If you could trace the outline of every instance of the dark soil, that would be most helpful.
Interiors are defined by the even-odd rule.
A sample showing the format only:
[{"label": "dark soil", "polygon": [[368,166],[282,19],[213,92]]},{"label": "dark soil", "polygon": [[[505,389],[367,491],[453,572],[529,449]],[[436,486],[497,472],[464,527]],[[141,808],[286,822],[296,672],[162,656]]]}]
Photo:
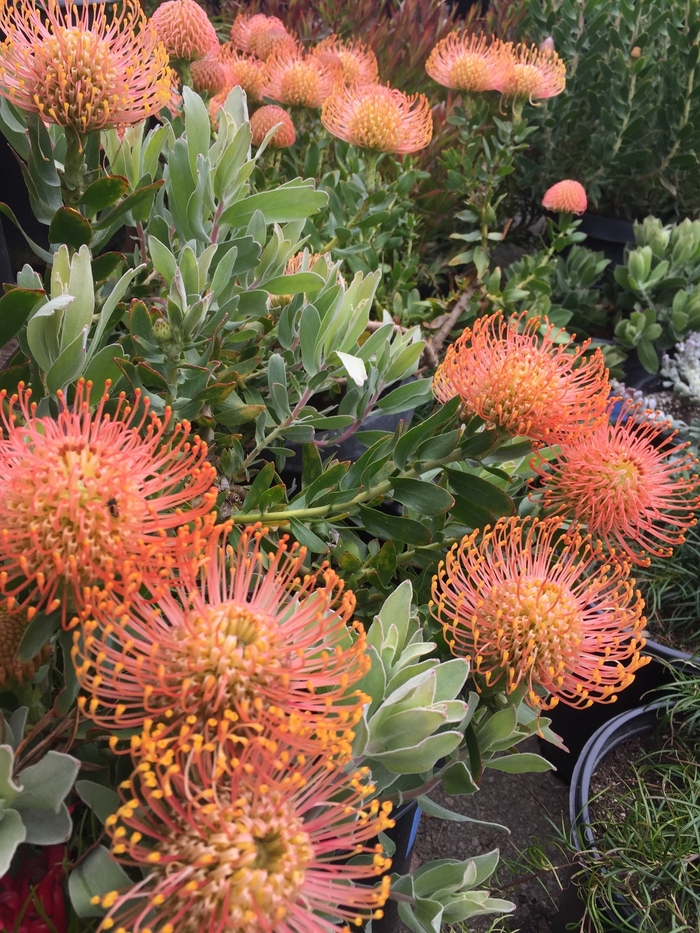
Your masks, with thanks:
[{"label": "dark soil", "polygon": [[662,390],[651,393],[657,404],[657,408],[676,420],[681,420],[688,424],[695,420],[700,420],[700,404],[692,402],[678,394],[669,390]]},{"label": "dark soil", "polygon": [[[447,858],[465,859],[498,848],[504,861],[522,863],[511,871],[503,864],[495,883],[491,881],[490,889],[493,896],[502,897],[517,904],[515,912],[494,922],[494,916],[477,918],[465,922],[464,930],[482,933],[491,929],[500,933],[550,933],[550,921],[557,911],[556,904],[560,888],[557,876],[564,877],[565,872],[537,871],[523,863],[522,853],[531,846],[541,844],[556,866],[564,860],[556,845],[546,843],[557,836],[557,828],[568,827],[568,787],[558,780],[554,772],[511,774],[486,769],[479,792],[469,796],[451,797],[442,792],[431,795],[440,804],[476,820],[505,824],[511,833],[476,823],[450,822],[423,816],[414,852],[412,869],[432,859]],[[540,752],[534,737],[518,747],[523,751]]]}]

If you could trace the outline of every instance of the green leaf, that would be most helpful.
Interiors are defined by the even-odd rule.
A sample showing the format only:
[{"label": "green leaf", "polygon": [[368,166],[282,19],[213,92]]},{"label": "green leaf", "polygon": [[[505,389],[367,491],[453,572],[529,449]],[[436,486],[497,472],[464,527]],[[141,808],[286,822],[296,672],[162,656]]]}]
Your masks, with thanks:
[{"label": "green leaf", "polygon": [[93,229],[105,229],[109,227],[126,214],[133,209],[153,199],[158,189],[164,184],[164,180],[161,179],[157,181],[139,188],[125,198],[114,208],[106,214],[102,215],[97,222],[93,223]]},{"label": "green leaf", "polygon": [[313,442],[302,446],[302,489],[306,489],[323,474],[323,466],[318,448]]},{"label": "green leaf", "polygon": [[86,345],[87,339],[87,326],[63,351],[46,374],[46,386],[50,393],[55,393],[64,388],[81,374],[85,365],[87,357]]},{"label": "green leaf", "polygon": [[16,288],[11,290],[0,299],[0,346],[4,346],[11,338],[15,336],[26,322],[37,303],[45,294],[43,290],[35,289]]},{"label": "green leaf", "polygon": [[15,810],[7,809],[2,812],[0,823],[0,877],[5,875],[9,870],[11,861],[18,846],[26,840],[26,830],[21,817]]},{"label": "green leaf", "polygon": [[321,210],[327,204],[328,198],[326,192],[316,191],[312,185],[297,184],[290,186],[285,186],[251,195],[233,204],[224,211],[220,219],[220,224],[227,224],[235,228],[245,228],[257,210],[262,211],[266,224],[291,222],[309,217]]},{"label": "green leaf", "polygon": [[489,750],[495,745],[508,741],[512,738],[513,744],[517,739],[516,729],[517,723],[517,716],[514,707],[509,706],[496,712],[487,719],[477,730],[477,736],[480,749],[484,752]]},{"label": "green leaf", "polygon": [[44,612],[39,611],[32,619],[25,630],[17,651],[18,660],[22,663],[27,663],[33,660],[61,625],[61,612],[55,612],[47,616]]},{"label": "green leaf", "polygon": [[430,516],[440,514],[451,508],[454,503],[454,499],[447,491],[433,483],[421,480],[409,478],[397,478],[393,481],[393,497],[402,504],[423,514]]},{"label": "green leaf", "polygon": [[122,175],[108,175],[98,179],[88,186],[80,199],[79,204],[85,209],[85,214],[89,217],[95,216],[100,211],[115,204],[129,189],[129,180]]},{"label": "green leaf", "polygon": [[659,361],[657,352],[653,344],[645,339],[641,339],[636,348],[638,357],[643,367],[650,373],[656,373],[659,369]]},{"label": "green leaf", "polygon": [[24,769],[17,776],[18,783],[23,787],[14,804],[15,809],[26,809],[49,810],[56,812],[73,786],[80,766],[79,761],[72,756],[50,749],[39,762]]},{"label": "green leaf", "polygon": [[406,385],[400,386],[389,393],[378,401],[376,407],[384,413],[389,414],[404,412],[413,409],[427,401],[431,397],[432,379],[413,380]]},{"label": "green leaf", "polygon": [[451,487],[458,495],[475,504],[481,509],[486,509],[495,516],[507,516],[515,514],[515,506],[510,496],[487,481],[472,474],[448,468],[444,471],[447,473]]},{"label": "green leaf", "polygon": [[110,251],[93,258],[92,263],[92,275],[94,283],[99,283],[104,281],[117,269],[119,265],[126,262],[126,258],[123,253],[115,251]]},{"label": "green leaf", "polygon": [[463,738],[462,733],[455,731],[449,731],[435,735],[430,735],[417,744],[411,747],[373,754],[371,758],[378,761],[390,772],[396,774],[418,774],[431,769],[439,759],[447,756],[459,745]]},{"label": "green leaf", "polygon": [[377,510],[360,505],[359,509],[361,520],[366,530],[370,533],[386,539],[391,539],[395,541],[406,542],[419,546],[429,544],[432,539],[432,535],[429,528],[415,520],[386,514]]},{"label": "green leaf", "polygon": [[26,842],[38,845],[56,845],[66,841],[70,838],[72,831],[72,820],[66,805],[62,802],[57,811],[29,809],[23,809],[20,813],[26,832]]},{"label": "green leaf", "polygon": [[525,752],[521,753],[509,755],[484,760],[484,766],[496,770],[508,773],[515,774],[530,772],[544,772],[555,769],[553,765],[543,757],[534,753]]},{"label": "green leaf", "polygon": [[393,540],[387,540],[376,554],[369,560],[368,565],[377,571],[381,582],[385,586],[389,586],[397,568],[397,559],[396,548]]},{"label": "green leaf", "polygon": [[9,745],[0,745],[0,799],[6,807],[11,805],[21,791],[21,787],[17,785],[13,778],[14,760],[14,749]]},{"label": "green leaf", "polygon": [[394,451],[394,461],[400,469],[404,469],[409,457],[434,431],[453,420],[461,402],[460,397],[456,397],[438,408],[436,412],[424,421],[408,430],[397,442]]},{"label": "green leaf", "polygon": [[313,553],[324,553],[329,549],[329,545],[308,528],[304,523],[292,518],[290,521],[290,529],[296,540],[303,546]]},{"label": "green leaf", "polygon": [[169,288],[177,270],[177,262],[175,257],[168,247],[163,244],[155,236],[149,236],[148,241],[148,249],[154,266],[156,270],[163,278]]},{"label": "green leaf", "polygon": [[69,894],[73,908],[79,917],[103,917],[106,911],[91,902],[93,897],[102,896],[111,891],[127,889],[134,884],[121,866],[114,860],[105,847],[97,846],[71,873],[68,880]]},{"label": "green leaf", "polygon": [[260,499],[264,492],[268,490],[272,483],[275,475],[275,468],[272,462],[266,464],[260,471],[251,485],[242,507],[241,512],[247,512],[256,509],[260,503]]},{"label": "green leaf", "polygon": [[103,825],[108,817],[116,812],[120,805],[120,799],[117,793],[112,789],[88,780],[81,780],[76,782],[75,789],[79,796],[95,814]]},{"label": "green leaf", "polygon": [[14,225],[22,234],[24,238],[35,254],[41,258],[46,263],[51,264],[53,260],[53,254],[44,249],[28,236],[20,224],[11,208],[3,202],[0,202],[0,212],[9,218]]},{"label": "green leaf", "polygon": [[100,398],[104,392],[107,380],[114,384],[122,377],[122,370],[115,361],[123,356],[123,348],[117,344],[109,344],[93,356],[84,373],[84,379],[93,383],[93,398]]},{"label": "green leaf", "polygon": [[323,277],[316,273],[308,271],[292,274],[282,275],[278,276],[263,284],[268,293],[274,295],[291,295],[317,291],[324,286],[324,281]]},{"label": "green leaf", "polygon": [[56,244],[66,244],[75,249],[91,243],[93,235],[92,227],[89,221],[74,208],[62,207],[54,215],[49,228],[49,242]]}]

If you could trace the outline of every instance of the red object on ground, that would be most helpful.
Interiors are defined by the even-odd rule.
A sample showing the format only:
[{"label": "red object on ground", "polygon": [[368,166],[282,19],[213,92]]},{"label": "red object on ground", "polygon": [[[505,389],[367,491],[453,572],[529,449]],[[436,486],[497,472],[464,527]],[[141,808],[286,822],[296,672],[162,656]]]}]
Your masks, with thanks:
[{"label": "red object on ground", "polygon": [[[67,933],[68,922],[64,888],[64,859],[66,850],[64,845],[45,846],[37,856],[27,851],[12,877],[9,872],[0,879],[0,933],[55,933]],[[49,926],[38,911],[36,905],[37,900],[41,905],[45,916],[50,919],[52,926]],[[17,920],[21,915],[22,919],[17,928]]]}]

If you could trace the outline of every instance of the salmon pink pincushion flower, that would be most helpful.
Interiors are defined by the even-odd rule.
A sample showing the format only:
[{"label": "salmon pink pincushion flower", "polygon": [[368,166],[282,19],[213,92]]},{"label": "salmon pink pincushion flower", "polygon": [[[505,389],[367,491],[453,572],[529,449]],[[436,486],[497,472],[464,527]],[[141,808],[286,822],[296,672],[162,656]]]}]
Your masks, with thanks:
[{"label": "salmon pink pincushion flower", "polygon": [[668,557],[674,548],[683,542],[685,531],[695,523],[694,512],[699,506],[698,479],[694,472],[697,462],[687,450],[687,444],[677,444],[674,433],[669,436],[668,423],[648,420],[638,405],[624,405],[612,425],[606,418],[588,437],[563,447],[555,462],[535,464],[535,468],[542,478],[545,507],[554,513],[586,525],[588,532],[612,550],[621,549],[632,562],[647,564],[650,556]]},{"label": "salmon pink pincushion flower", "polygon": [[25,111],[38,114],[43,120],[74,130],[78,136],[106,128],[137,124],[160,111],[170,100],[172,79],[167,54],[155,30],[148,23],[137,2],[126,0],[114,13],[111,5],[83,3],[79,8],[71,2],[62,7],[54,0],[39,4],[34,0],[19,3],[1,3],[0,8],[0,30],[6,37],[0,48],[0,94]]},{"label": "salmon pink pincushion flower", "polygon": [[166,0],[155,11],[151,17],[151,22],[164,44],[170,57],[175,61],[190,62],[218,54],[219,41],[215,30],[203,8],[193,0]]},{"label": "salmon pink pincushion flower", "polygon": [[316,45],[311,51],[311,55],[327,61],[339,63],[342,70],[342,76],[346,85],[358,84],[359,85],[376,84],[379,79],[378,65],[376,56],[373,50],[360,41],[345,41],[335,35],[331,35]]},{"label": "salmon pink pincushion flower", "polygon": [[[511,434],[549,443],[556,443],[563,438],[575,439],[592,431],[596,424],[607,417],[609,390],[607,370],[600,349],[588,358],[583,357],[591,341],[575,346],[573,336],[561,343],[562,330],[538,318],[526,318],[524,313],[506,318],[499,312],[478,319],[448,350],[434,377],[433,391],[438,401],[445,402],[459,394],[466,413],[481,416],[490,427],[501,428]],[[543,323],[547,325],[543,336],[539,333]]]},{"label": "salmon pink pincushion flower", "polygon": [[644,643],[643,601],[628,578],[629,565],[623,562],[602,563],[590,539],[571,529],[565,538],[558,540],[564,523],[557,519],[507,518],[467,536],[449,552],[433,581],[433,613],[443,627],[452,654],[469,658],[488,686],[503,685],[509,694],[519,688],[531,708],[550,709],[560,701],[575,707],[588,707],[594,702],[614,702],[618,691],[631,684],[636,670],[651,659],[639,656]]},{"label": "salmon pink pincushion flower", "polygon": [[270,139],[268,145],[274,148],[285,148],[293,145],[296,140],[296,133],[292,119],[284,109],[275,105],[266,105],[255,111],[250,118],[250,124],[253,145],[260,146],[268,132],[277,124],[281,124]]},{"label": "salmon pink pincushion flower", "polygon": [[284,104],[312,108],[319,108],[331,92],[334,85],[342,76],[340,63],[330,63],[309,55],[304,56],[296,50],[285,47],[275,50],[267,60],[267,80],[263,90],[263,95]]},{"label": "salmon pink pincushion flower", "polygon": [[231,29],[231,41],[234,46],[244,52],[252,54],[265,62],[272,52],[281,45],[291,48],[296,47],[296,42],[279,18],[258,13],[251,16],[244,14],[238,15]]},{"label": "salmon pink pincushion flower", "polygon": [[436,82],[446,87],[474,93],[500,89],[506,79],[508,70],[511,66],[508,48],[499,39],[453,32],[436,44],[426,63],[426,71]]},{"label": "salmon pink pincushion flower", "polygon": [[417,151],[428,145],[432,137],[433,124],[430,106],[425,96],[421,94],[407,96],[398,90],[380,85],[371,85],[346,87],[338,83],[333,92],[323,105],[321,116],[322,123],[329,133],[360,148],[398,154],[405,154]]},{"label": "salmon pink pincushion flower", "polygon": [[498,88],[505,96],[532,101],[557,96],[564,91],[566,84],[566,68],[564,62],[553,49],[546,48],[541,49],[534,45],[521,44],[514,46],[510,43],[506,46],[509,64],[502,76]]},{"label": "salmon pink pincushion flower", "polygon": [[371,918],[381,919],[391,883],[387,871],[391,864],[375,837],[395,824],[390,817],[391,804],[366,799],[375,792],[365,768],[350,773],[326,767],[324,756],[297,757],[294,748],[273,747],[266,751],[260,743],[246,747],[215,748],[198,735],[170,744],[148,740],[148,751],[122,789],[122,806],[104,823],[112,841],[112,853],[119,861],[143,868],[146,877],[125,890],[109,892],[100,899],[108,914],[98,930],[127,930],[131,933],[213,933],[217,931],[338,933]]},{"label": "salmon pink pincushion flower", "polygon": [[98,582],[107,587],[122,585],[133,563],[159,574],[170,566],[176,543],[192,545],[202,537],[201,522],[212,524],[210,512],[216,495],[211,489],[216,470],[206,462],[207,445],[190,435],[190,425],[183,421],[170,430],[171,415],[168,409],[162,421],[149,412],[147,398],[129,407],[122,393],[113,412],[106,413],[107,394],[90,412],[90,386],[80,382],[72,408],[58,392],[59,413],[56,419],[36,416],[36,405],[30,402],[31,391],[22,387],[8,400],[4,390],[0,395],[2,401],[0,451],[0,588],[10,610],[27,605],[30,618],[39,607],[51,612],[63,605],[64,622],[70,599],[80,600],[83,588]]},{"label": "salmon pink pincushion flower", "polygon": [[229,72],[225,64],[217,58],[204,58],[191,63],[190,73],[193,87],[197,92],[213,97],[224,92],[228,89],[230,78]]},{"label": "salmon pink pincushion flower", "polygon": [[584,187],[577,181],[570,179],[565,179],[550,187],[546,192],[542,200],[542,204],[546,209],[560,213],[583,214],[587,208],[587,196]]},{"label": "salmon pink pincushion flower", "polygon": [[306,550],[282,540],[276,551],[266,554],[263,549],[264,528],[254,527],[243,532],[236,550],[212,546],[204,567],[181,565],[178,592],[168,592],[155,599],[134,589],[125,605],[96,592],[81,630],[74,634],[73,658],[79,682],[92,699],[79,701],[90,718],[109,729],[142,728],[147,719],[156,719],[176,729],[192,715],[196,723],[227,717],[249,733],[263,722],[274,736],[294,734],[313,748],[322,734],[332,738],[332,733],[355,725],[366,697],[350,687],[365,675],[370,662],[361,625],[351,639],[348,627],[356,600],[330,568],[301,578]]}]

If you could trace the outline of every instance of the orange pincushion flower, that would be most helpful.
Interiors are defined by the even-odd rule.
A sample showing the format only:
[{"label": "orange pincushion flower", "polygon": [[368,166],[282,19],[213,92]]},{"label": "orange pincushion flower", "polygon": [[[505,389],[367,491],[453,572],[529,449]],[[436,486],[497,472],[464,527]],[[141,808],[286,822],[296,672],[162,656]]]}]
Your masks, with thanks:
[{"label": "orange pincushion flower", "polygon": [[542,200],[542,205],[549,210],[563,213],[582,214],[587,210],[587,198],[585,189],[579,182],[571,179],[565,179],[551,186],[546,192]]},{"label": "orange pincushion flower", "polygon": [[3,3],[0,7],[0,30],[6,37],[0,48],[0,93],[23,110],[38,114],[45,121],[72,128],[80,136],[104,128],[135,124],[159,112],[169,102],[172,81],[167,54],[155,30],[150,26],[137,3],[129,0],[114,14],[109,6],[84,4],[79,8],[71,3],[62,8],[53,0],[39,6],[35,0],[19,3]]},{"label": "orange pincushion flower", "polygon": [[573,529],[562,541],[557,540],[563,525],[559,519],[501,518],[493,528],[473,532],[451,549],[433,581],[433,613],[442,625],[453,655],[469,657],[476,671],[485,675],[487,686],[503,681],[507,694],[519,687],[529,706],[548,710],[559,702],[584,708],[595,702],[614,702],[617,692],[632,683],[635,671],[651,659],[642,657],[643,603],[629,577],[629,565],[621,561],[602,564],[589,536],[583,537]]},{"label": "orange pincushion flower", "polygon": [[203,8],[193,0],[167,0],[155,10],[150,21],[158,33],[172,59],[183,61],[192,61],[216,55],[219,47],[219,41],[215,30]]},{"label": "orange pincushion flower", "polygon": [[204,58],[192,63],[190,72],[194,91],[213,97],[228,90],[230,78],[229,72],[226,66],[222,61],[212,58]]},{"label": "orange pincushion flower", "polygon": [[[381,918],[390,887],[390,877],[377,878],[392,865],[378,843],[370,844],[380,832],[392,827],[391,804],[366,800],[374,791],[367,767],[350,773],[328,768],[323,757],[295,758],[293,749],[255,746],[214,749],[199,734],[171,745],[148,739],[149,751],[122,790],[122,805],[105,823],[116,859],[144,868],[147,877],[127,890],[109,892],[100,902],[109,911],[99,930],[129,929],[130,933],[213,933],[217,931],[338,933],[352,923]],[[367,855],[358,865],[355,855]]]},{"label": "orange pincushion flower", "polygon": [[342,70],[343,81],[348,85],[356,84],[360,85],[375,84],[379,81],[378,65],[376,55],[370,48],[360,41],[345,41],[333,34],[314,47],[311,52],[313,56],[330,63],[338,62]]},{"label": "orange pincushion flower", "polygon": [[237,549],[212,547],[202,571],[188,563],[181,565],[178,591],[155,598],[132,592],[125,606],[96,591],[81,632],[76,632],[73,657],[80,684],[92,697],[85,709],[93,720],[109,728],[141,728],[146,719],[156,717],[174,729],[192,715],[198,723],[226,717],[248,733],[264,722],[273,734],[286,735],[293,732],[300,742],[315,745],[321,736],[332,743],[335,732],[356,724],[365,696],[348,688],[365,674],[369,663],[362,627],[348,645],[348,625],[356,602],[333,571],[324,567],[320,573],[300,578],[306,550],[283,540],[275,552],[265,556],[261,548],[265,529],[258,526],[243,532]]},{"label": "orange pincushion flower", "polygon": [[0,687],[4,689],[9,684],[22,684],[26,681],[31,681],[39,668],[48,661],[51,655],[51,648],[46,644],[30,662],[20,662],[17,657],[17,651],[28,624],[26,616],[10,614],[5,606],[0,606]]},{"label": "orange pincushion flower", "polygon": [[566,68],[564,63],[555,51],[549,48],[540,49],[535,45],[520,44],[515,46],[509,43],[506,47],[509,64],[500,81],[497,89],[506,96],[530,100],[541,99],[557,96],[564,91],[566,83]]},{"label": "orange pincushion flower", "polygon": [[459,394],[467,413],[480,415],[489,426],[502,428],[512,434],[550,443],[568,438],[575,439],[591,431],[597,423],[606,418],[609,394],[608,376],[603,357],[599,350],[586,360],[584,356],[590,341],[574,347],[573,338],[560,344],[562,331],[548,323],[543,337],[538,334],[543,320],[515,314],[506,320],[499,312],[478,319],[448,350],[434,377],[433,391],[438,401],[445,402]]},{"label": "orange pincushion flower", "polygon": [[227,92],[236,86],[242,87],[250,101],[258,101],[262,100],[262,92],[267,76],[266,64],[253,56],[237,52],[230,43],[221,47],[220,58],[228,70],[229,75],[228,79]]},{"label": "orange pincushion flower", "polygon": [[324,104],[321,115],[322,123],[329,133],[357,147],[399,154],[415,152],[427,146],[432,137],[432,114],[426,97],[421,94],[407,96],[398,90],[379,85],[351,86],[336,85],[334,91]]},{"label": "orange pincushion flower", "polygon": [[[190,425],[184,421],[170,430],[171,413],[168,409],[162,421],[148,411],[148,398],[129,407],[122,392],[114,412],[106,413],[107,394],[101,399],[94,414],[89,411],[89,384],[80,383],[71,409],[60,392],[58,418],[37,417],[35,404],[30,402],[31,391],[20,385],[19,393],[8,400],[5,390],[0,395],[3,408],[0,417],[4,430],[0,445],[0,589],[11,609],[34,602],[49,612],[63,605],[64,622],[69,598],[80,599],[82,588],[97,583],[116,587],[115,575],[127,576],[132,562],[156,572],[169,567],[177,542],[181,548],[200,540],[202,531],[196,524],[205,518],[205,533],[213,518],[208,515],[216,496],[210,491],[216,470],[206,462],[207,446],[198,438],[190,438]],[[188,512],[181,507],[200,499]]]},{"label": "orange pincushion flower", "polygon": [[342,74],[339,64],[328,63],[312,56],[302,56],[298,51],[287,48],[276,49],[267,60],[267,80],[262,94],[287,105],[317,108],[321,106]]},{"label": "orange pincushion flower", "polygon": [[699,505],[698,478],[693,472],[698,461],[686,450],[688,444],[677,444],[674,434],[668,435],[668,423],[647,420],[639,406],[624,405],[615,423],[601,422],[591,435],[563,448],[559,457],[550,466],[543,463],[534,466],[544,480],[544,504],[557,514],[584,524],[589,532],[611,550],[620,549],[635,563],[648,563],[649,555],[669,557],[674,547],[684,542],[684,533],[694,522],[694,511]]},{"label": "orange pincushion flower", "polygon": [[261,14],[256,14],[250,17],[245,14],[239,14],[234,23],[231,30],[231,39],[234,46],[244,52],[252,54],[265,61],[275,49],[282,45],[286,47],[293,47],[297,44],[282,22],[278,17]]},{"label": "orange pincushion flower", "polygon": [[250,119],[250,124],[253,145],[260,146],[268,132],[277,124],[281,124],[267,144],[274,148],[285,148],[294,144],[296,140],[296,133],[292,119],[284,109],[275,105],[266,105],[254,112]]},{"label": "orange pincushion flower", "polygon": [[506,78],[510,63],[508,48],[500,40],[491,38],[454,32],[438,42],[432,51],[426,63],[426,71],[436,82],[448,88],[472,92],[480,92],[500,89]]}]

